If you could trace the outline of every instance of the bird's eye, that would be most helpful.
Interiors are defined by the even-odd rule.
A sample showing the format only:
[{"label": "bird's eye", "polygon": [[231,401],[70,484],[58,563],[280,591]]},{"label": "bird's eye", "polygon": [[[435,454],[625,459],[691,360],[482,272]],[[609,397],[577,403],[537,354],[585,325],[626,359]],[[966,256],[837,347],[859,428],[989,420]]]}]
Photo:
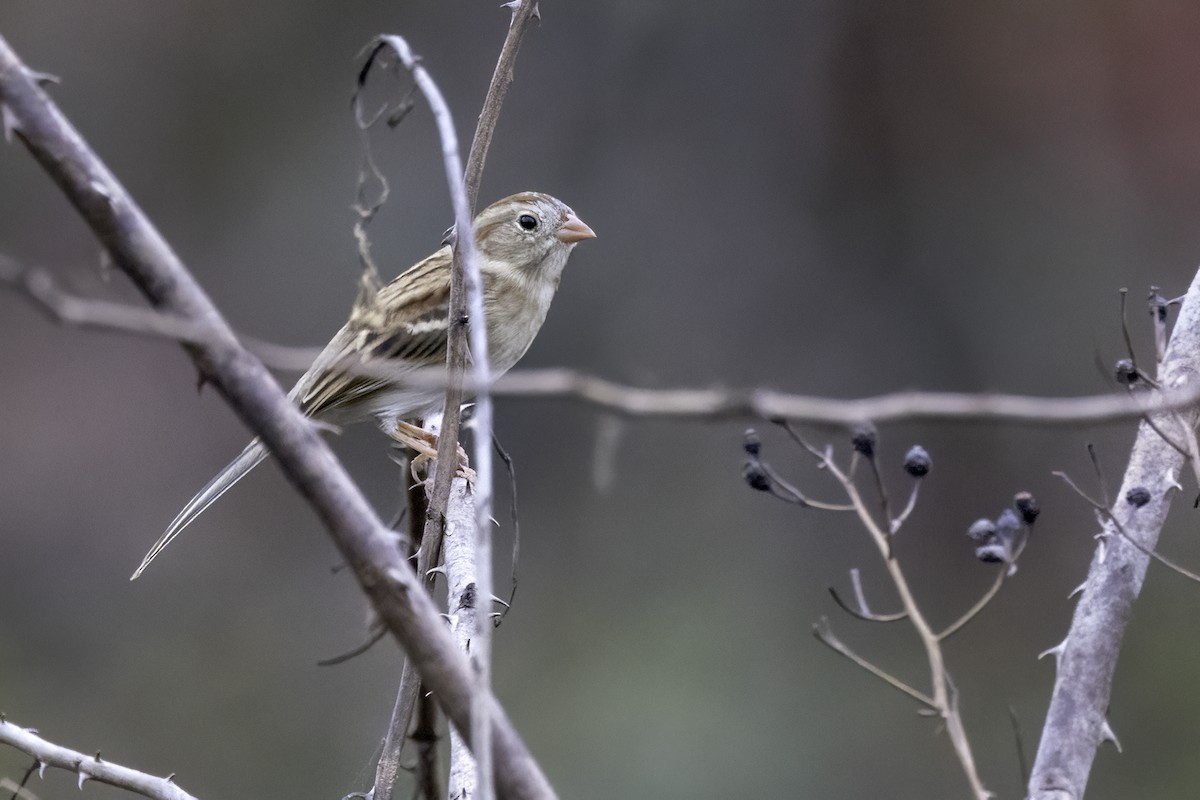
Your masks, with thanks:
[{"label": "bird's eye", "polygon": [[518,217],[518,224],[525,230],[530,231],[534,229],[538,226],[538,221],[536,217],[530,214],[523,214]]}]

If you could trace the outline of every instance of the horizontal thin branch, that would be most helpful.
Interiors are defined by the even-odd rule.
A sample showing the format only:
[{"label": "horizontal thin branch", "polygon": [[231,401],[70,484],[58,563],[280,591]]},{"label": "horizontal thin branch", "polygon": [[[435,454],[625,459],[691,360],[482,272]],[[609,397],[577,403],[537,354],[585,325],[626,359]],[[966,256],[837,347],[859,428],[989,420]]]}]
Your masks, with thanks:
[{"label": "horizontal thin branch", "polygon": [[[1087,425],[1142,418],[1152,412],[1187,409],[1200,404],[1200,384],[1155,393],[1087,395],[1072,397],[1043,397],[997,393],[901,392],[851,400],[790,394],[767,389],[653,389],[630,386],[568,368],[514,370],[496,380],[490,387],[494,395],[538,399],[570,399],[627,416],[695,420],[747,417],[849,427],[863,422],[940,421],[998,422],[1042,426]],[[154,310],[65,294],[41,269],[20,269],[0,255],[0,282],[20,290],[59,321],[166,338],[194,345],[212,341],[213,330],[189,320]],[[285,346],[241,336],[246,347],[268,365],[281,370],[307,371],[321,349]],[[408,383],[416,387],[445,386],[446,372],[438,368],[405,376]],[[341,366],[368,376],[374,373],[371,362]],[[479,389],[468,375],[463,382],[468,392]]]},{"label": "horizontal thin branch", "polygon": [[88,779],[120,788],[139,795],[157,800],[197,800],[174,783],[173,776],[159,777],[103,760],[99,753],[89,755],[54,744],[42,738],[33,729],[26,729],[0,718],[0,743],[8,745],[36,759],[40,770],[42,765],[62,769],[77,774],[80,789]]}]

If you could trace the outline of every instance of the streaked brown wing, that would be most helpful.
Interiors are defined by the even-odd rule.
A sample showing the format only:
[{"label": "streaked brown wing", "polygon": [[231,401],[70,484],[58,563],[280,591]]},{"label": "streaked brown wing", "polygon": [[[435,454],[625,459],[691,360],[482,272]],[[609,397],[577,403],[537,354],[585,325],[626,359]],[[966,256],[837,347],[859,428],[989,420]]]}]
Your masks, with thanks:
[{"label": "streaked brown wing", "polygon": [[[380,290],[369,305],[355,309],[349,322],[330,343],[292,392],[304,414],[315,416],[362,403],[387,390],[412,369],[445,364],[448,321],[450,249],[446,247],[406,271]],[[382,368],[388,375],[365,374],[361,372],[378,373]],[[367,369],[355,369],[360,363]]]}]

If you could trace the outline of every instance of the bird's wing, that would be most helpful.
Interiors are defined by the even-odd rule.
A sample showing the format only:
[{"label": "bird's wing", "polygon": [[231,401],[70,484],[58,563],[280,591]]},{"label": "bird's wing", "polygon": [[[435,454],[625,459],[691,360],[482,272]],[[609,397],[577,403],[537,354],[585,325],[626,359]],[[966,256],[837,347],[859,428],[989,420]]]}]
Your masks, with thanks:
[{"label": "bird's wing", "polygon": [[314,416],[357,405],[388,389],[408,371],[428,366],[444,365],[446,358],[450,277],[450,247],[446,247],[409,269],[380,290],[370,301],[354,310],[350,320],[334,338],[291,392],[303,413]]}]

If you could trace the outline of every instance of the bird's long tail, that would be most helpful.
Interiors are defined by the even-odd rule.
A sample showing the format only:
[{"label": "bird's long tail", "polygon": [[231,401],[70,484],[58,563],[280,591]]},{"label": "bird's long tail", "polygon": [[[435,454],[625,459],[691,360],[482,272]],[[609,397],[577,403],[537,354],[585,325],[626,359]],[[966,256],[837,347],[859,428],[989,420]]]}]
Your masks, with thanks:
[{"label": "bird's long tail", "polygon": [[137,579],[160,552],[206,509],[251,470],[265,459],[269,452],[256,438],[225,468],[219,473],[181,510],[162,535],[153,545],[129,580]]}]

